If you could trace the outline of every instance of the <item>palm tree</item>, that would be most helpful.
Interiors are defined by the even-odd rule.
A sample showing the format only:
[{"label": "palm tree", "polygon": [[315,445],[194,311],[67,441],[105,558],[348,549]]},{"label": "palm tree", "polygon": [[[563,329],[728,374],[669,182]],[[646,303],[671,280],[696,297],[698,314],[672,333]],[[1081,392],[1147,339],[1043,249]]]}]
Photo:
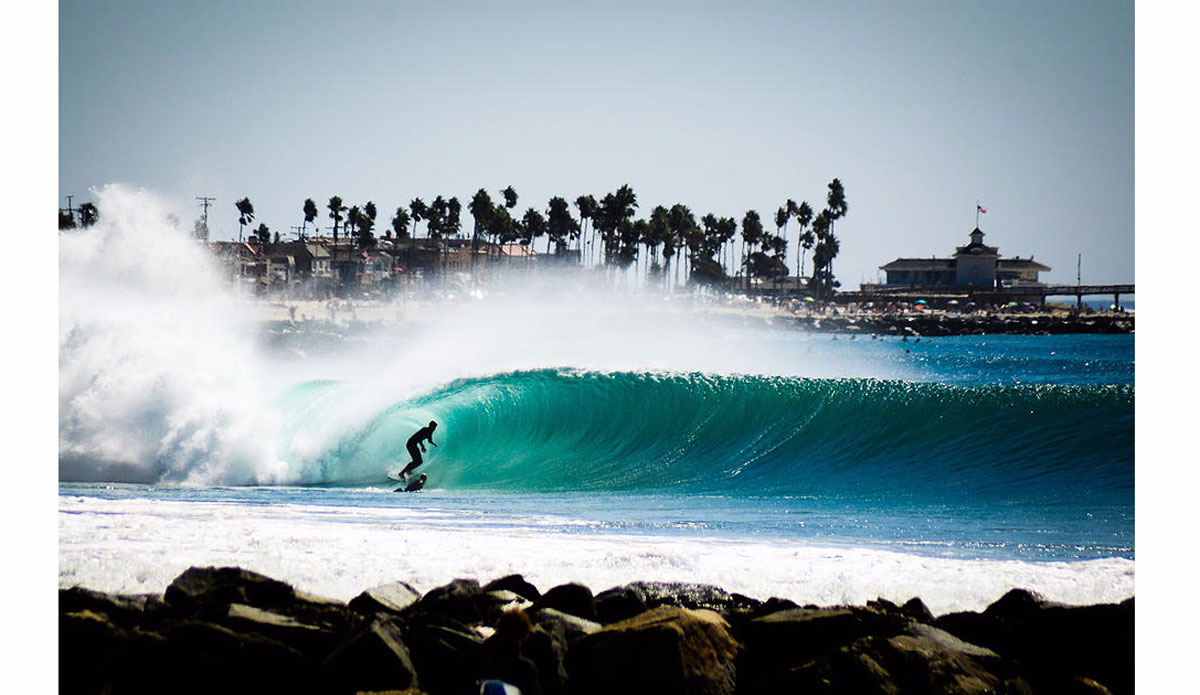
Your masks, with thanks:
[{"label": "palm tree", "polygon": [[659,247],[661,246],[661,254],[663,258],[663,267],[662,271],[663,289],[667,289],[666,285],[669,280],[670,260],[674,253],[674,245],[672,240],[668,208],[659,204],[652,209],[648,223],[647,235],[654,254],[660,254]]},{"label": "palm tree", "polygon": [[518,198],[518,196],[514,188],[510,185],[501,192],[504,199],[504,204],[507,209],[511,210],[516,207]]},{"label": "palm tree", "polygon": [[[546,235],[547,232],[545,219],[540,212],[530,206],[524,213],[521,226],[522,232],[522,240],[532,251],[537,238]],[[528,257],[532,260],[532,254]]]},{"label": "palm tree", "polygon": [[244,197],[243,199],[236,201],[235,205],[239,213],[239,243],[243,240],[243,227],[254,219],[254,209],[248,197]]},{"label": "palm tree", "polygon": [[472,265],[474,266],[477,252],[478,238],[482,234],[486,237],[489,233],[490,227],[495,216],[495,207],[486,189],[480,188],[472,198],[469,209],[474,219],[474,223],[472,239]]},{"label": "palm tree", "polygon": [[80,222],[80,226],[84,228],[88,228],[97,222],[99,215],[97,206],[93,203],[89,202],[84,202],[79,208]]},{"label": "palm tree", "polygon": [[[582,227],[586,230],[587,225],[587,221],[593,218],[597,208],[597,203],[595,199],[592,195],[581,195],[576,198],[574,203],[579,211]],[[587,242],[588,250],[588,260],[590,266],[592,252],[594,244],[594,229],[592,229],[592,239]],[[583,263],[583,258],[581,253],[581,263]],[[585,230],[581,235],[581,237],[585,235]]]},{"label": "palm tree", "polygon": [[260,223],[259,227],[256,229],[255,236],[257,243],[265,246],[266,244],[270,242],[270,232],[268,226],[264,223]]},{"label": "palm tree", "polygon": [[329,212],[329,216],[333,221],[333,243],[336,248],[338,238],[338,227],[339,223],[342,219],[342,214],[346,209],[340,196],[332,196],[327,205]]},{"label": "palm tree", "polygon": [[798,238],[798,245],[802,250],[800,256],[800,262],[797,273],[798,278],[803,275],[804,258],[805,252],[813,247],[815,240],[813,233],[808,229],[813,217],[813,211],[807,201],[802,201],[799,206],[794,207],[793,213],[797,219],[800,230],[800,234]]},{"label": "palm tree", "polygon": [[407,226],[409,222],[409,215],[407,210],[403,205],[397,208],[391,221],[392,227],[397,239],[404,239],[408,237],[408,233]]},{"label": "palm tree", "polygon": [[373,203],[368,202],[358,217],[356,227],[358,234],[358,241],[360,249],[370,249],[376,247],[376,240],[373,234],[373,230],[375,223],[375,208]]},{"label": "palm tree", "polygon": [[363,216],[361,209],[357,206],[351,206],[347,212],[344,228],[347,238],[356,233],[359,227],[359,223]]},{"label": "palm tree", "polygon": [[416,229],[418,222],[424,219],[429,209],[421,198],[415,198],[410,203],[409,208],[412,214],[413,228],[412,238],[417,238]]},{"label": "palm tree", "polygon": [[304,201],[303,208],[304,222],[303,220],[302,227],[301,238],[304,239],[307,225],[308,223],[312,223],[318,215],[318,210],[314,201],[310,197]]},{"label": "palm tree", "polygon": [[556,196],[549,199],[547,217],[547,234],[548,240],[547,253],[549,253],[550,242],[553,241],[555,245],[555,254],[559,255],[564,251],[564,247],[569,247],[569,241],[578,237],[580,229],[579,225],[570,215],[568,202],[562,197]]},{"label": "palm tree", "polygon": [[823,292],[831,293],[835,284],[832,272],[832,261],[837,256],[841,246],[834,235],[834,223],[847,213],[848,207],[843,186],[838,178],[834,178],[828,185],[827,206],[826,211],[829,224],[826,245],[827,250],[822,287]]},{"label": "palm tree", "polygon": [[751,276],[750,253],[757,244],[761,241],[763,234],[761,219],[756,210],[749,210],[744,216],[742,222],[743,256],[743,265],[746,270],[746,289],[749,290],[751,285]]},{"label": "palm tree", "polygon": [[[676,254],[680,251],[689,248],[689,240],[692,236],[696,227],[694,216],[688,207],[680,203],[675,203],[668,212],[667,220],[670,231],[670,238]],[[675,275],[677,284],[681,265],[679,261],[685,259],[677,259]]]}]

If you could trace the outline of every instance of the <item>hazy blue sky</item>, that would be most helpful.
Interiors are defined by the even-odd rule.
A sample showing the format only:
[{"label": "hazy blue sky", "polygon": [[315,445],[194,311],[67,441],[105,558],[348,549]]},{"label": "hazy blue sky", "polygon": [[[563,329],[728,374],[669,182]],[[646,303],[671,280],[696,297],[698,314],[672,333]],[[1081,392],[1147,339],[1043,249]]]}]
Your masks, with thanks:
[{"label": "hazy blue sky", "polygon": [[789,198],[821,205],[833,176],[845,183],[850,213],[836,226],[842,250],[834,269],[847,288],[876,279],[878,266],[900,256],[949,255],[974,226],[976,199],[988,209],[980,225],[1004,256],[1028,256],[1053,267],[1049,282],[1072,282],[1080,252],[1085,283],[1134,281],[1134,3],[1108,0],[976,2],[507,3],[485,2],[101,2],[64,0],[59,7],[59,194],[87,200],[89,188],[120,180],[194,204],[193,196],[216,196],[209,223],[216,238],[237,238],[236,198],[250,196],[260,221],[288,236],[307,196],[324,205],[336,193],[349,205],[375,201],[384,227],[397,206],[417,197],[456,196],[465,204],[480,186],[493,194],[511,183],[520,195],[519,212],[556,196],[601,195],[629,182],[638,196],[642,217],[656,204],[686,203],[696,213],[736,216],[756,208],[772,230],[774,210]]}]

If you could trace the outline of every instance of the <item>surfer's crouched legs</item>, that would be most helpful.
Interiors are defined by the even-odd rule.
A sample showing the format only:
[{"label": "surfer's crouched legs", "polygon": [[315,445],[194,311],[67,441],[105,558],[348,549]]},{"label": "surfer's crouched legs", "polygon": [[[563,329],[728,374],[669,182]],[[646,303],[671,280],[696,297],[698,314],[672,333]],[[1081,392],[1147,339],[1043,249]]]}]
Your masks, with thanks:
[{"label": "surfer's crouched legs", "polygon": [[422,464],[423,460],[419,447],[410,443],[407,447],[408,452],[413,460],[400,472],[400,477],[405,478],[414,469]]}]

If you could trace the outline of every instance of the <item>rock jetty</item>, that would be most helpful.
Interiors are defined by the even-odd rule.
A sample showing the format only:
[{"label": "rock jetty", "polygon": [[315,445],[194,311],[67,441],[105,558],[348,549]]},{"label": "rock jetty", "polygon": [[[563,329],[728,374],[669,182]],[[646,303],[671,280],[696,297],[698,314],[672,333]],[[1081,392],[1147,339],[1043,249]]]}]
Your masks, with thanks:
[{"label": "rock jetty", "polygon": [[701,584],[636,582],[595,593],[575,582],[541,591],[518,574],[485,583],[463,578],[422,594],[403,581],[367,589],[347,603],[308,595],[283,582],[236,567],[192,567],[175,579],[162,595],[113,595],[78,587],[59,590],[59,680],[61,693],[399,693],[437,695],[476,694],[487,680],[502,680],[528,695],[656,694],[749,695],[784,693],[873,694],[1121,694],[1134,692],[1134,601],[1074,607],[1047,601],[1026,590],[1014,589],[981,612],[961,612],[934,617],[918,597],[900,605],[881,599],[862,606],[805,607],[776,597],[760,600]]},{"label": "rock jetty", "polygon": [[1135,319],[1129,314],[1064,315],[1056,314],[950,314],[939,312],[911,314],[883,314],[849,313],[842,315],[816,316],[796,316],[791,318],[791,326],[817,332],[923,336],[983,335],[992,334],[1048,335],[1069,334],[1129,334],[1135,331]]}]

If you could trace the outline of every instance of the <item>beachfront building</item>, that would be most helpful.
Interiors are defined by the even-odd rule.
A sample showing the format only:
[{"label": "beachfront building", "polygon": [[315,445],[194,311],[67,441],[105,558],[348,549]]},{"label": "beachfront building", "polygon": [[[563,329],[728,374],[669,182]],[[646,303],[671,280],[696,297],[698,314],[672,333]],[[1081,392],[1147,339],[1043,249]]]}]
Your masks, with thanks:
[{"label": "beachfront building", "polygon": [[978,288],[1036,286],[1041,284],[1038,273],[1052,270],[1048,266],[1034,261],[1032,255],[1028,258],[1001,258],[998,247],[989,246],[983,242],[984,233],[977,227],[970,233],[970,243],[958,247],[951,258],[899,258],[879,268],[887,273],[885,287],[974,287]]}]

